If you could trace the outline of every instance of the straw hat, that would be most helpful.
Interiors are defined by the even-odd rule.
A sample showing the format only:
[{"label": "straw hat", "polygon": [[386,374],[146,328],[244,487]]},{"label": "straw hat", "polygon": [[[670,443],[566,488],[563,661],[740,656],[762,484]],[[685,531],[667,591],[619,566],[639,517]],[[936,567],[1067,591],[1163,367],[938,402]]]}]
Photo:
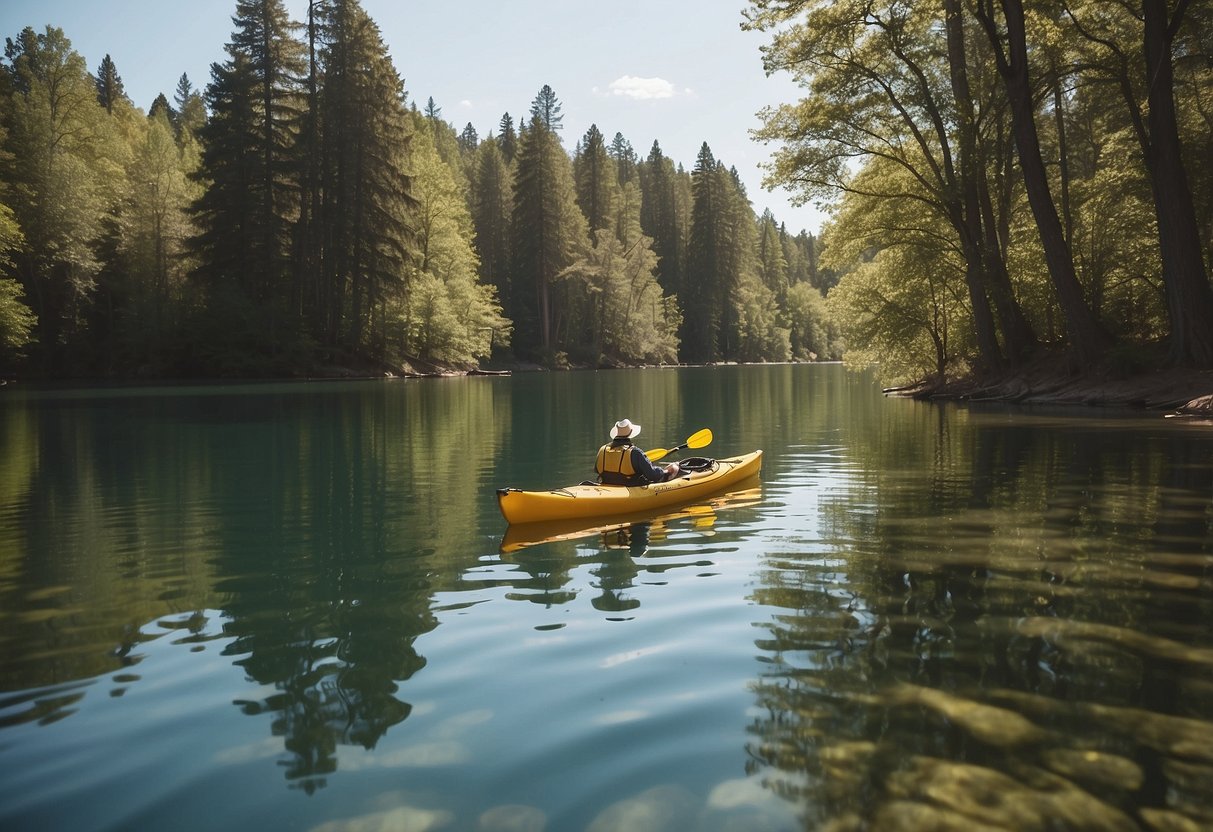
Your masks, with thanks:
[{"label": "straw hat", "polygon": [[621,437],[634,438],[638,436],[641,432],[642,426],[638,424],[634,424],[630,420],[625,418],[615,423],[610,432],[610,437],[613,439]]}]

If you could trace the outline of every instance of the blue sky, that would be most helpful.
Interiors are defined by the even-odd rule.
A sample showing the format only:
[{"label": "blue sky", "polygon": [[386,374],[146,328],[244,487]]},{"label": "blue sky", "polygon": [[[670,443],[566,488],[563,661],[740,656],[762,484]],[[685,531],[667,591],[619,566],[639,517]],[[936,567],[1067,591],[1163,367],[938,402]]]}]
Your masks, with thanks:
[{"label": "blue sky", "polygon": [[[609,139],[620,131],[643,158],[656,138],[667,155],[690,170],[704,140],[717,158],[738,169],[757,212],[769,208],[792,231],[818,231],[824,215],[811,206],[793,207],[786,192],[762,190],[760,165],[771,151],[748,138],[761,108],[794,100],[798,90],[786,76],[765,77],[759,51],[765,36],[739,30],[744,0],[627,0],[555,3],[533,0],[408,3],[397,0],[361,0],[379,26],[411,98],[421,106],[432,96],[446,119],[460,129],[470,121],[482,137],[493,131],[505,111],[524,119],[538,89],[548,83],[564,107],[563,144],[571,150],[593,122]],[[0,12],[0,34],[10,38],[28,24],[40,30],[48,23],[62,28],[94,72],[106,53],[112,55],[129,96],[145,110],[160,91],[171,97],[182,71],[200,88],[208,82],[211,62],[224,60],[236,0],[4,0]],[[308,0],[285,0],[295,19],[304,18]]]}]

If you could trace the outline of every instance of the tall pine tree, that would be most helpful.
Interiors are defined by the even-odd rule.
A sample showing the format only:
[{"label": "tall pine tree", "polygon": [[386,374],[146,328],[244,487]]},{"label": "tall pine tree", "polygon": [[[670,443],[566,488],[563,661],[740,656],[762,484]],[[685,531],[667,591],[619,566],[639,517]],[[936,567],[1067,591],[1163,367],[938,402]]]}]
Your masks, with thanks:
[{"label": "tall pine tree", "polygon": [[408,172],[411,123],[404,102],[403,86],[376,25],[355,0],[340,0],[329,5],[325,25],[328,41],[323,51],[324,77],[320,92],[323,206],[319,224],[324,245],[320,266],[320,338],[329,346],[340,346],[352,354],[382,358],[385,348],[384,305],[389,297],[407,292],[405,277],[414,241],[412,215],[416,208]]},{"label": "tall pine tree", "polygon": [[233,20],[236,28],[226,49],[230,59],[214,66],[206,97],[212,117],[202,131],[204,150],[200,176],[213,183],[196,206],[201,232],[195,244],[202,261],[200,274],[209,292],[212,316],[228,332],[237,331],[238,346],[255,355],[277,356],[293,345],[286,339],[296,334],[298,295],[290,266],[292,228],[298,212],[299,164],[296,140],[303,101],[299,80],[304,72],[303,45],[293,37],[297,26],[289,19],[281,0],[239,0]]},{"label": "tall pine tree", "polygon": [[566,287],[558,284],[560,274],[574,260],[578,247],[587,235],[585,218],[577,206],[571,164],[555,133],[543,119],[543,113],[559,113],[559,106],[546,85],[537,99],[536,112],[520,143],[515,180],[511,242],[512,272],[515,277],[510,312],[516,328],[515,342],[520,350],[551,362],[560,346],[567,315]]},{"label": "tall pine tree", "polygon": [[114,104],[121,99],[126,98],[123,82],[117,72],[116,67],[110,55],[107,53],[98,68],[96,78],[97,97],[99,102],[112,116]]},{"label": "tall pine tree", "polygon": [[580,144],[579,152],[574,162],[578,203],[592,231],[612,226],[612,197],[616,184],[615,167],[608,155],[603,135],[595,125],[591,125]]},{"label": "tall pine tree", "polygon": [[473,193],[473,218],[476,248],[480,256],[480,277],[482,281],[496,287],[501,303],[510,306],[511,284],[509,270],[510,221],[513,197],[510,171],[496,139],[490,135],[478,149],[477,180]]},{"label": "tall pine tree", "polygon": [[693,203],[686,278],[680,296],[683,312],[683,327],[681,335],[682,355],[685,360],[698,363],[716,361],[719,356],[719,340],[722,307],[726,294],[724,288],[726,263],[722,261],[717,244],[718,237],[723,233],[725,198],[716,160],[705,141],[700,149],[692,175]]}]

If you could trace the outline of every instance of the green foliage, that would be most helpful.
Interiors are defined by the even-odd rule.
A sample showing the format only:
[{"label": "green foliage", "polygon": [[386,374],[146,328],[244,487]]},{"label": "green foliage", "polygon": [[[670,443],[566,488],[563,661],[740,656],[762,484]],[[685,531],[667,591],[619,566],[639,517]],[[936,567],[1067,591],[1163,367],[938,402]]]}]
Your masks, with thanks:
[{"label": "green foliage", "polygon": [[299,210],[299,149],[296,141],[303,100],[298,78],[304,74],[303,45],[293,37],[298,26],[289,19],[281,0],[239,0],[233,20],[236,27],[226,48],[230,60],[214,65],[205,98],[213,116],[200,133],[204,148],[201,175],[210,183],[195,208],[200,231],[193,244],[200,263],[199,278],[215,302],[209,314],[223,317],[229,300],[242,297],[252,307],[244,318],[254,329],[246,337],[262,354],[280,353],[295,338],[301,323],[295,318],[291,276],[293,221]]},{"label": "green foliage", "polygon": [[512,174],[496,139],[491,136],[479,146],[476,167],[478,178],[471,197],[476,249],[480,257],[480,277],[482,281],[495,287],[500,298],[506,303],[510,293],[509,265],[510,261],[509,237],[513,198],[512,191]]},{"label": "green foliage", "polygon": [[596,125],[591,126],[579,144],[577,155],[574,160],[574,175],[576,183],[577,201],[592,231],[610,227],[612,196],[618,182],[614,161],[609,157],[603,136]]},{"label": "green foliage", "polygon": [[723,300],[727,295],[725,265],[718,244],[725,237],[723,225],[724,196],[715,158],[706,142],[701,147],[693,174],[693,205],[686,280],[682,292],[684,315],[682,335],[684,358],[694,362],[715,361],[719,356],[719,337]]},{"label": "green foliage", "polygon": [[[562,148],[555,132],[545,126],[541,114],[534,117],[520,144],[515,175],[511,243],[513,286],[510,311],[516,327],[516,344],[523,352],[542,357],[551,355],[568,335],[570,297],[559,276],[573,262],[580,247],[588,237],[585,218],[577,206],[571,161]],[[549,98],[550,88],[546,86],[537,99],[537,106],[544,104],[548,113],[559,112],[559,105]]]},{"label": "green foliage", "polygon": [[735,356],[738,360],[751,362],[770,361],[788,361],[791,357],[790,330],[780,326],[775,293],[756,275],[748,273],[743,276],[734,293],[732,301],[737,311],[737,344]]},{"label": "green foliage", "polygon": [[0,361],[4,361],[3,367],[21,356],[21,352],[32,340],[31,332],[36,322],[34,314],[22,301],[22,289],[18,281],[8,278],[0,278]]},{"label": "green foliage", "polygon": [[[1205,243],[1203,266],[1186,253],[1182,227],[1187,208],[1179,151],[1166,150],[1169,64],[1174,64],[1176,120],[1192,182],[1213,182],[1213,124],[1207,104],[1213,84],[1208,68],[1210,11],[1203,6],[1154,4],[1143,10],[1080,1],[1058,8],[1027,4],[1026,55],[1009,54],[1004,4],[929,4],[756,0],[747,11],[747,27],[771,34],[763,55],[768,71],[786,71],[805,89],[802,99],[765,111],[758,139],[780,142],[767,181],[793,188],[801,199],[831,201],[839,211],[820,269],[815,241],[783,249],[791,285],[805,277],[824,290],[842,273],[827,305],[846,337],[849,359],[880,362],[884,373],[899,379],[962,370],[988,358],[983,330],[1007,345],[1006,360],[1020,360],[1025,333],[1056,349],[1105,344],[1084,321],[1088,310],[1102,329],[1141,348],[1170,336],[1173,356],[1189,361],[1210,343],[1211,314],[1194,315],[1173,298],[1181,294],[1203,310],[1213,249]],[[1063,230],[1049,223],[1050,206],[1027,200],[1022,161],[1036,155],[1047,160],[1045,191],[1052,193]],[[1206,229],[1213,210],[1208,187],[1192,187],[1194,212]],[[1168,40],[1149,73],[1144,68],[1151,32]],[[1034,110],[1010,116],[1013,101],[1024,101],[1022,78],[1031,80]],[[1071,259],[1078,279],[1077,299],[1062,278]],[[1143,18],[1162,23],[1147,34],[1143,52]],[[769,252],[764,225],[758,251]]]},{"label": "green foliage", "polygon": [[562,106],[553,89],[545,83],[533,100],[530,111],[532,122],[537,121],[547,131],[555,133],[562,129],[563,123]]},{"label": "green foliage", "polygon": [[98,102],[112,115],[115,103],[126,99],[124,87],[115,65],[110,55],[106,54],[98,68],[95,82],[97,91]]},{"label": "green foliage", "polygon": [[[36,323],[35,315],[22,300],[22,288],[16,280],[0,275],[0,369],[12,369],[12,365],[22,356],[22,351],[32,340],[32,330]],[[0,203],[0,270],[8,271],[12,266],[11,254],[23,245],[23,237],[12,211]]]},{"label": "green foliage", "polygon": [[44,370],[55,373],[66,369],[69,354],[86,342],[86,313],[100,263],[95,248],[104,231],[104,220],[116,198],[114,184],[122,180],[114,131],[97,99],[97,92],[80,55],[73,50],[63,31],[49,26],[41,35],[28,28],[5,48],[14,95],[6,102],[7,148],[9,159],[3,179],[9,184],[11,206],[27,245],[15,256],[17,270],[39,322],[38,360]]},{"label": "green foliage", "polygon": [[578,328],[587,335],[592,351],[587,357],[595,366],[607,358],[626,363],[670,363],[676,360],[678,319],[671,299],[664,296],[655,278],[656,257],[652,250],[650,238],[640,235],[625,245],[610,229],[596,230],[594,246],[584,246],[578,260],[562,273],[562,277],[573,278],[584,288],[587,303],[582,315],[584,326]]},{"label": "green foliage", "polygon": [[181,327],[187,274],[191,263],[185,247],[195,230],[188,212],[189,204],[200,195],[200,188],[188,179],[188,164],[176,142],[168,118],[162,114],[147,120],[141,142],[135,148],[127,172],[129,191],[117,213],[116,285],[108,287],[118,300],[112,327],[121,352],[114,358],[119,365],[167,371],[163,363],[170,354],[175,332]]},{"label": "green foliage", "polygon": [[488,357],[494,347],[503,347],[509,344],[510,324],[501,314],[494,288],[477,282],[478,259],[470,243],[472,222],[462,191],[451,168],[441,159],[427,132],[416,132],[412,147],[411,191],[417,202],[415,216],[418,254],[414,268],[410,270],[407,291],[389,305],[389,314],[401,329],[403,354],[454,363],[473,363],[476,359]]},{"label": "green foliage", "polygon": [[177,116],[175,124],[177,130],[179,142],[183,144],[188,140],[192,140],[206,121],[207,114],[202,96],[194,89],[187,74],[183,72],[178,81],[174,97],[175,109]]},{"label": "green foliage", "polygon": [[283,0],[237,0],[225,60],[214,65],[202,95],[183,73],[170,97],[159,94],[146,115],[126,97],[114,60],[107,54],[93,78],[60,29],[25,30],[7,44],[0,86],[0,195],[11,208],[8,273],[18,280],[0,285],[5,361],[27,348],[35,372],[110,375],[292,375],[338,365],[369,369],[415,357],[468,365],[516,345],[518,356],[550,363],[664,363],[678,360],[683,321],[708,322],[709,358],[771,360],[808,352],[811,305],[788,306],[789,287],[805,273],[804,245],[767,216],[759,226],[735,172],[713,159],[698,183],[655,144],[643,162],[620,132],[609,143],[594,125],[571,156],[561,145],[562,106],[549,85],[539,90],[519,131],[507,112],[484,140],[470,122],[458,133],[431,97],[422,113],[407,109],[405,91],[377,27],[356,0],[309,3],[306,28],[289,19]]},{"label": "green foliage", "polygon": [[966,367],[972,344],[970,311],[967,307],[963,260],[948,238],[949,225],[937,215],[921,214],[912,219],[904,215],[902,203],[866,195],[907,187],[905,170],[894,164],[872,163],[856,176],[856,190],[845,199],[837,218],[824,235],[823,264],[845,273],[826,298],[829,318],[836,323],[849,361],[861,365],[876,365],[889,381],[905,382]]},{"label": "green foliage", "polygon": [[817,289],[807,282],[800,282],[790,287],[787,294],[786,313],[789,324],[789,348],[793,359],[798,361],[825,360],[839,360],[842,355],[841,334],[827,310],[826,300]]},{"label": "green foliage", "polygon": [[654,141],[651,151],[639,172],[639,178],[644,196],[641,207],[641,225],[643,232],[653,238],[653,247],[659,259],[657,279],[667,294],[679,294],[683,283],[690,223],[690,206],[689,183],[682,181],[688,178],[678,173],[672,160],[664,156],[658,142]]}]

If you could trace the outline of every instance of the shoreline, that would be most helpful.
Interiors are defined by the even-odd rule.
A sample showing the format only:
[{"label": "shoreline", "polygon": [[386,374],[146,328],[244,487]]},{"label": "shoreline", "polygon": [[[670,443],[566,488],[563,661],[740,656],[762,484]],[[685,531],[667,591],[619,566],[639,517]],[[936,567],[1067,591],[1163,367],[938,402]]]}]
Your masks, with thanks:
[{"label": "shoreline", "polygon": [[[1096,372],[1076,374],[1055,363],[1043,362],[1001,374],[943,379],[927,379],[906,385],[881,388],[883,395],[927,401],[1118,408],[1163,413],[1167,418],[1182,417],[1213,421],[1213,370],[1171,368],[1128,375]],[[0,378],[0,389],[32,386],[113,386],[248,384],[287,382],[403,380],[481,376],[507,377],[516,373],[592,371],[622,369],[670,369],[696,367],[737,366],[736,362],[689,364],[551,368],[532,362],[501,362],[483,366],[453,365],[410,359],[398,366],[373,368],[319,367],[314,373],[295,376],[259,377],[123,378],[76,378],[42,379]],[[835,364],[839,361],[786,363]]]},{"label": "shoreline", "polygon": [[1064,405],[1134,409],[1153,412],[1168,411],[1165,416],[1213,419],[1213,370],[1177,369],[1158,370],[1123,376],[1095,373],[1075,375],[1053,365],[1041,364],[999,375],[941,380],[928,380],[905,386],[884,388],[885,395],[905,397],[925,401],[999,402],[1028,405]]}]

